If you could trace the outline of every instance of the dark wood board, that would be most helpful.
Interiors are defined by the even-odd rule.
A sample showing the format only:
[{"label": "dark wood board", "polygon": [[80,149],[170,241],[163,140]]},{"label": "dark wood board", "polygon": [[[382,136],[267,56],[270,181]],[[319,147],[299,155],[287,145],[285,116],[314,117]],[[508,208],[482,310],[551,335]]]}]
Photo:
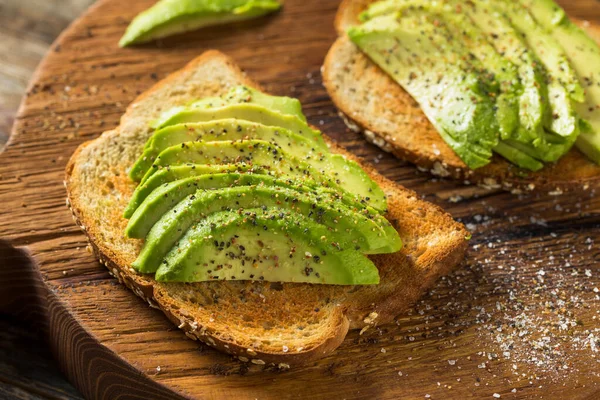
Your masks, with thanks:
[{"label": "dark wood board", "polygon": [[[534,195],[517,196],[501,192],[490,192],[431,177],[365,143],[360,136],[346,130],[322,87],[319,69],[325,53],[335,37],[332,21],[338,2],[317,0],[287,1],[282,13],[235,25],[207,29],[131,49],[118,49],[116,42],[133,16],[153,2],[104,0],[97,3],[62,34],[39,67],[18,114],[10,140],[0,160],[0,309],[25,317],[47,333],[53,352],[65,373],[86,398],[348,398],[493,398],[565,398],[592,399],[600,397],[600,212],[596,188],[567,196]],[[87,250],[86,237],[76,228],[64,203],[63,170],[76,146],[115,126],[126,105],[141,91],[209,48],[216,48],[232,56],[251,76],[273,93],[300,97],[310,122],[377,167],[383,173],[447,209],[454,217],[464,222],[474,233],[467,260],[454,274],[439,281],[434,288],[395,324],[352,333],[333,355],[304,367],[285,371],[243,364],[187,338],[163,316],[118,284]],[[600,3],[594,0],[562,1],[572,16],[600,22]]]}]

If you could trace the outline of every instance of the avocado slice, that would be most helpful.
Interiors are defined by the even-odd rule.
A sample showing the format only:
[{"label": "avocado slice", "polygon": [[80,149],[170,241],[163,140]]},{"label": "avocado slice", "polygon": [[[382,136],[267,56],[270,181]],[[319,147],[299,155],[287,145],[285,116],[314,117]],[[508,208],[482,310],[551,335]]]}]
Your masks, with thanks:
[{"label": "avocado slice", "polygon": [[[424,112],[446,142],[470,168],[476,169],[489,163],[493,148],[497,145],[499,128],[495,113],[495,101],[490,94],[492,90],[481,77],[481,65],[469,55],[469,51],[454,36],[443,21],[439,21],[425,11],[415,8],[407,12],[378,16],[348,30],[348,35],[353,42],[406,90],[420,105]],[[447,62],[440,63],[439,58],[445,58]]]},{"label": "avocado slice", "polygon": [[222,107],[233,104],[247,103],[260,105],[271,110],[276,111],[282,114],[295,116],[306,123],[306,118],[303,113],[300,101],[297,99],[284,96],[274,96],[263,93],[253,88],[244,85],[240,85],[232,88],[229,92],[222,96],[205,98],[195,101],[189,104],[189,108],[209,109]]},{"label": "avocado slice", "polygon": [[276,209],[271,210],[251,209],[243,212],[225,212],[213,214],[189,230],[180,241],[178,245],[171,250],[156,273],[155,277],[157,281],[170,281],[193,282],[216,280],[248,280],[282,282],[300,282],[320,284],[355,285],[379,283],[379,273],[372,261],[357,251],[340,249],[338,245],[326,239],[329,234],[327,229],[295,213],[281,217],[282,210]]},{"label": "avocado slice", "polygon": [[[507,129],[503,129],[500,133],[504,133],[502,139],[511,139],[526,143],[530,143],[536,140],[541,140],[543,133],[543,123],[546,112],[547,94],[545,73],[539,61],[526,45],[506,17],[490,8],[488,3],[473,1],[448,0],[443,3],[445,8],[451,7],[455,14],[463,14],[484,34],[480,40],[486,39],[496,50],[504,58],[516,67],[520,83],[513,88],[519,92],[519,127],[510,137],[506,136]],[[361,14],[361,19],[366,21],[378,16],[392,14],[400,8],[415,0],[386,0],[379,2],[375,2]]]},{"label": "avocado slice", "polygon": [[[482,79],[487,80],[486,85],[493,89],[496,96],[496,114],[502,139],[507,138],[519,127],[519,94],[522,90],[516,67],[509,61],[500,55],[492,45],[486,40],[485,35],[476,25],[468,15],[456,12],[456,8],[448,3],[439,3],[428,0],[405,0],[396,2],[393,6],[394,11],[405,13],[415,8],[428,12],[434,18],[445,21],[452,34],[468,48],[474,56],[480,60],[484,69],[481,73]],[[390,12],[391,5],[386,2],[378,2],[360,15],[361,20],[366,21],[376,14]]]},{"label": "avocado slice", "polygon": [[[241,211],[254,208],[277,208],[281,210],[279,217],[289,214],[301,214],[309,220],[326,227],[329,233],[324,237],[328,240],[336,242],[341,247],[355,250],[367,254],[374,254],[394,252],[401,248],[401,241],[395,229],[393,237],[388,236],[386,230],[359,213],[354,212],[340,204],[336,204],[337,200],[321,195],[298,191],[281,186],[277,187],[268,187],[264,185],[234,186],[211,190],[200,189],[185,198],[163,214],[147,233],[144,247],[134,264],[135,268],[142,272],[155,272],[159,260],[163,258],[181,236],[194,224],[199,223],[208,216],[218,211]],[[131,237],[145,237],[147,225],[136,212],[125,232]],[[169,201],[165,202],[155,204],[170,206]]]},{"label": "avocado slice", "polygon": [[[195,141],[201,142],[259,139],[278,145],[301,159],[320,158],[332,158],[328,148],[318,146],[310,137],[302,136],[280,127],[267,126],[243,120],[229,119],[206,122],[172,125],[159,130],[149,139],[149,143],[130,171],[130,176],[141,179],[159,154],[166,148],[186,142]],[[339,168],[344,168],[344,165],[339,165]]]},{"label": "avocado slice", "polygon": [[177,180],[209,174],[225,173],[229,172],[262,173],[269,173],[268,171],[258,166],[239,164],[207,165],[199,164],[189,164],[185,165],[180,165],[168,168],[164,168],[156,172],[148,179],[143,184],[139,184],[134,191],[130,200],[123,214],[124,218],[130,218],[136,210],[149,195],[156,189],[161,186]]},{"label": "avocado slice", "polygon": [[[233,173],[261,175],[263,179],[275,177],[279,180],[284,180],[297,189],[304,188],[308,191],[318,189],[319,192],[325,192],[330,196],[336,198],[355,211],[359,211],[368,216],[379,215],[380,211],[358,201],[355,196],[345,192],[324,187],[309,177],[301,177],[300,181],[297,176],[292,179],[283,175],[274,173],[269,166],[265,166],[234,164],[217,165],[187,164],[162,169],[156,172],[143,184],[138,185],[124,213],[124,218],[131,218],[138,207],[145,202],[148,197],[154,198],[161,191],[174,182],[176,187],[181,187],[182,192],[186,190],[189,185],[194,185],[195,179],[204,179],[204,175],[227,173]],[[384,229],[388,229],[384,223]]]},{"label": "avocado slice", "polygon": [[240,163],[250,165],[266,165],[280,174],[299,178],[308,177],[327,187],[345,191],[356,196],[357,200],[382,211],[387,209],[386,197],[382,190],[359,165],[337,154],[321,158],[299,159],[280,147],[269,142],[257,140],[239,141],[188,142],[165,149],[157,158],[142,180],[141,185],[157,170],[187,163],[208,164],[207,165]]},{"label": "avocado slice", "polygon": [[576,142],[576,147],[594,162],[600,165],[600,46],[580,28],[570,20],[562,8],[551,0],[518,0],[521,4],[525,5],[541,26],[547,30],[557,42],[561,45],[578,76],[580,83],[585,89],[585,102],[576,105],[576,110],[583,121],[580,124],[581,132]]},{"label": "avocado slice", "polygon": [[222,1],[210,0],[206,1],[190,0],[161,0],[152,7],[139,14],[130,24],[119,43],[120,47],[143,43],[179,33],[198,29],[198,28],[258,17],[277,10],[281,7],[280,2],[273,0],[232,0]]},{"label": "avocado slice", "polygon": [[571,64],[566,53],[566,49],[545,29],[540,25],[538,21],[530,12],[528,8],[523,5],[523,1],[505,0],[478,0],[476,1],[486,2],[496,7],[508,17],[516,28],[522,35],[525,41],[532,50],[544,64],[545,67],[553,79],[566,88],[570,98],[574,101],[580,103],[584,101],[585,97],[584,90],[578,78],[577,73]]},{"label": "avocado slice", "polygon": [[[455,40],[465,44],[471,55],[478,58],[485,69],[479,72],[484,80],[487,74],[492,74],[492,80],[500,83],[496,104],[497,110],[496,114],[500,130],[501,146],[495,146],[493,150],[520,167],[535,171],[540,169],[541,161],[555,161],[568,151],[579,132],[578,117],[574,112],[568,92],[560,83],[569,80],[573,83],[573,74],[561,49],[552,39],[547,38],[543,43],[551,47],[552,51],[541,54],[546,62],[551,62],[553,56],[561,61],[564,71],[558,69],[557,74],[561,79],[548,80],[548,76],[537,56],[528,48],[527,35],[515,28],[505,11],[512,6],[503,0],[496,2],[477,0],[470,2],[451,1],[434,3],[423,0],[388,0],[372,4],[359,18],[364,21],[400,12],[403,19],[414,7],[433,15],[438,25],[440,19],[446,21],[448,29],[456,36]],[[529,28],[540,34],[533,17],[515,17],[523,30]],[[494,87],[493,82],[488,82],[486,87]],[[557,131],[565,140],[550,131]],[[553,108],[544,107],[549,102]],[[514,116],[518,106],[518,117]],[[514,104],[519,97],[519,105]],[[549,131],[544,130],[544,124]]]},{"label": "avocado slice", "polygon": [[531,153],[526,146],[519,142],[514,142],[502,141],[495,147],[494,151],[496,152],[513,163],[523,168],[533,171],[537,171],[543,168],[544,164],[536,159]]},{"label": "avocado slice", "polygon": [[[339,230],[356,230],[366,237],[377,235],[367,241],[372,244],[385,239],[386,244],[378,247],[369,243],[368,247],[383,252],[395,252],[401,248],[401,242],[397,232],[386,219],[375,210],[361,207],[354,203],[345,203],[337,194],[317,188],[306,186],[299,182],[279,179],[265,175],[254,174],[222,173],[220,174],[209,174],[175,181],[158,188],[146,198],[130,219],[125,232],[128,237],[137,238],[144,238],[161,217],[186,197],[193,195],[198,191],[213,190],[244,186],[249,193],[243,192],[234,200],[236,204],[228,207],[241,208],[252,208],[245,203],[249,201],[264,201],[258,204],[277,206],[284,204],[291,204],[290,209],[297,209],[299,202],[312,202],[307,214],[317,213],[317,217],[325,218],[325,212],[335,214],[335,218],[327,223],[335,222],[334,227]],[[232,200],[231,195],[220,197],[218,204],[221,208],[227,206],[227,200]],[[207,210],[216,204],[207,204],[195,211],[204,214],[209,214]],[[268,193],[272,198],[264,198]],[[256,199],[260,194],[263,198]],[[355,233],[349,232],[350,237]],[[269,190],[276,191],[271,194]]]},{"label": "avocado slice", "polygon": [[325,146],[320,131],[310,128],[303,119],[301,119],[294,115],[279,113],[259,104],[247,103],[241,103],[239,104],[231,104],[220,107],[212,108],[176,107],[163,113],[159,118],[151,123],[151,127],[157,129],[172,125],[226,119],[232,118],[260,123],[269,126],[278,126],[289,130],[297,134],[312,137],[314,141],[318,143],[322,146]]},{"label": "avocado slice", "polygon": [[[493,6],[506,15],[520,34],[525,42],[541,61],[546,70],[548,90],[549,113],[546,118],[545,126],[550,131],[564,137],[575,136],[579,135],[579,123],[571,100],[579,102],[583,101],[583,89],[580,84],[577,75],[571,65],[561,45],[539,25],[526,8],[513,0],[497,0],[492,2]],[[477,1],[488,3],[485,0]]]}]

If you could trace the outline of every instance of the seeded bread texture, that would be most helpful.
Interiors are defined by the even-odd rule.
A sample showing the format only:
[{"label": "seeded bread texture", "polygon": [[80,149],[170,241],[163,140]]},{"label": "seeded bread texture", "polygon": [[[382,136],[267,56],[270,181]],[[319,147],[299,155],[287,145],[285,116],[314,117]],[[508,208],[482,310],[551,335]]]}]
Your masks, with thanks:
[{"label": "seeded bread texture", "polygon": [[[192,283],[158,283],[149,275],[138,275],[130,266],[140,251],[143,241],[126,238],[123,233],[127,222],[122,213],[135,187],[127,172],[137,158],[151,133],[147,123],[163,110],[199,98],[224,94],[234,85],[244,84],[256,87],[228,57],[216,51],[208,51],[143,94],[130,105],[117,128],[104,133],[95,140],[82,144],[72,156],[66,170],[67,201],[77,223],[86,234],[97,257],[117,279],[154,307],[160,309],[189,337],[233,355],[242,361],[288,367],[324,356],[339,346],[349,330],[393,321],[394,317],[411,305],[437,278],[453,269],[463,258],[467,245],[465,228],[436,206],[421,200],[412,192],[382,177],[369,167],[364,168],[389,196],[389,218],[399,232],[405,246],[400,253],[372,256],[380,272],[381,284],[369,286],[343,286],[231,281]],[[356,160],[353,156],[328,141],[334,151]]]},{"label": "seeded bread texture", "polygon": [[[523,191],[538,190],[558,194],[568,191],[585,189],[596,186],[600,181],[600,167],[587,159],[581,152],[574,148],[556,163],[548,164],[538,172],[523,171],[496,154],[489,165],[475,170],[469,169],[442,139],[414,99],[355,46],[345,33],[349,27],[358,23],[358,16],[373,0],[344,0],[338,10],[335,22],[339,37],[328,52],[323,68],[323,82],[329,94],[350,128],[365,135],[366,139],[383,149],[436,175],[458,179],[495,189],[501,188],[519,193]],[[600,42],[600,28],[587,23],[581,23],[588,33]]]}]

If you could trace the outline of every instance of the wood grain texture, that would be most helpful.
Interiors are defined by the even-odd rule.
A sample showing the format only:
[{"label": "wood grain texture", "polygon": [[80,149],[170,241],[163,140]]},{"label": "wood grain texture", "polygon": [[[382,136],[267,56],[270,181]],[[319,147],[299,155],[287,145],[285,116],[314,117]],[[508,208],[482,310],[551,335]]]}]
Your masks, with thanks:
[{"label": "wood grain texture", "polygon": [[[229,26],[202,30],[131,49],[119,50],[115,44],[131,18],[152,2],[101,0],[60,37],[36,73],[20,109],[9,144],[0,159],[0,237],[8,242],[0,242],[0,308],[23,314],[23,309],[48,332],[54,353],[68,377],[87,398],[385,398],[492,398],[494,393],[506,398],[563,398],[592,399],[600,397],[600,266],[600,203],[595,188],[573,196],[518,196],[484,191],[433,178],[376,149],[345,128],[321,85],[319,69],[326,51],[335,38],[332,19],[338,5],[336,1],[288,1],[280,14]],[[395,325],[375,327],[361,334],[353,331],[335,354],[299,369],[282,371],[242,364],[186,338],[165,317],[119,285],[87,250],[86,237],[76,228],[64,203],[63,170],[69,156],[79,144],[114,126],[128,103],[141,91],[210,47],[231,55],[253,78],[271,92],[301,98],[309,121],[375,166],[379,171],[442,206],[474,232],[469,259],[459,271],[443,279],[409,312],[398,317]],[[572,15],[600,22],[600,8],[595,0],[562,2]]]},{"label": "wood grain texture", "polygon": [[18,0],[0,0],[0,148],[7,141],[12,123],[23,94],[35,68],[46,52],[50,45],[63,29],[93,2],[93,0],[62,0],[58,1],[36,0],[29,0],[25,2]]}]

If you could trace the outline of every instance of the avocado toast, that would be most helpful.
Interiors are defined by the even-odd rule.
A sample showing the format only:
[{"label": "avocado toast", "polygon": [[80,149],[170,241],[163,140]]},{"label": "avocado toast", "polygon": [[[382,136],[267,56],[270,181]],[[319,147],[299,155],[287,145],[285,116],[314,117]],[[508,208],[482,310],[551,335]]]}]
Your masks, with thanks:
[{"label": "avocado toast", "polygon": [[[418,199],[415,194],[384,178],[367,166],[361,164],[362,168],[387,196],[387,218],[392,224],[402,240],[402,249],[395,253],[368,255],[379,273],[379,284],[354,286],[252,281],[159,282],[151,275],[138,273],[132,266],[144,246],[144,240],[129,238],[124,234],[129,221],[122,216],[136,188],[136,183],[127,175],[144,150],[144,145],[153,133],[148,124],[166,110],[200,98],[223,95],[238,84],[257,88],[230,59],[217,51],[209,51],[147,91],[130,105],[118,128],[104,133],[100,138],[82,145],[71,158],[66,171],[68,202],[78,225],[85,231],[97,256],[113,275],[152,306],[160,309],[190,337],[233,355],[243,361],[250,361],[256,364],[274,364],[285,367],[325,356],[341,344],[348,330],[392,321],[395,316],[407,308],[438,277],[448,272],[461,261],[467,246],[468,231],[438,207]],[[184,165],[155,172],[153,176],[163,175],[164,183],[173,182],[178,178],[195,179]],[[330,151],[351,160],[358,160],[323,137]],[[235,167],[225,164],[204,166],[216,173],[231,172]]]},{"label": "avocado toast", "polygon": [[[340,36],[328,52],[323,68],[323,81],[329,93],[350,128],[364,133],[367,139],[380,147],[433,173],[492,188],[501,188],[518,193],[529,190],[541,190],[556,194],[592,186],[600,180],[600,167],[594,163],[595,136],[588,133],[599,113],[584,105],[594,101],[595,81],[590,85],[586,78],[594,67],[572,49],[584,49],[588,57],[592,56],[584,39],[579,37],[584,45],[567,47],[560,39],[560,35],[580,35],[563,14],[561,18],[551,1],[536,2],[530,17],[522,1],[482,0],[471,2],[448,0],[434,3],[416,0],[389,0],[378,2],[363,0],[346,0],[340,5],[335,24]],[[436,16],[430,21],[439,35],[429,35],[435,56],[467,60],[461,68],[460,62],[447,62],[458,67],[461,75],[454,75],[446,69],[436,73],[434,65],[414,73],[393,63],[382,69],[382,60],[374,62],[352,41],[361,42],[370,25],[380,31],[388,18],[390,25],[403,21],[406,32],[423,31],[409,28],[411,11]],[[438,101],[444,104],[436,119],[435,110],[420,89],[419,80],[428,71],[429,80],[444,88],[440,93],[452,95],[450,88],[463,85],[462,93],[473,91],[470,95],[456,98],[464,102]],[[410,40],[421,39],[406,37],[406,48],[418,48],[421,54],[420,66],[428,65],[424,56],[428,47],[422,43],[418,46],[408,46]],[[486,19],[485,7],[503,7],[499,13]],[[600,38],[600,29],[586,25],[589,36]],[[447,82],[453,76],[461,77],[460,84],[453,85],[438,79],[442,75]],[[391,9],[405,16],[408,22],[389,14]],[[487,95],[493,92],[495,105],[489,107]],[[552,23],[557,23],[556,34],[548,35]],[[550,17],[541,15],[540,9],[550,9]],[[533,24],[533,16],[546,23]],[[475,74],[484,69],[489,75]],[[459,33],[455,26],[465,27]],[[481,78],[492,76],[489,82]],[[574,78],[584,76],[580,82]],[[360,26],[359,14],[364,23]]]}]

